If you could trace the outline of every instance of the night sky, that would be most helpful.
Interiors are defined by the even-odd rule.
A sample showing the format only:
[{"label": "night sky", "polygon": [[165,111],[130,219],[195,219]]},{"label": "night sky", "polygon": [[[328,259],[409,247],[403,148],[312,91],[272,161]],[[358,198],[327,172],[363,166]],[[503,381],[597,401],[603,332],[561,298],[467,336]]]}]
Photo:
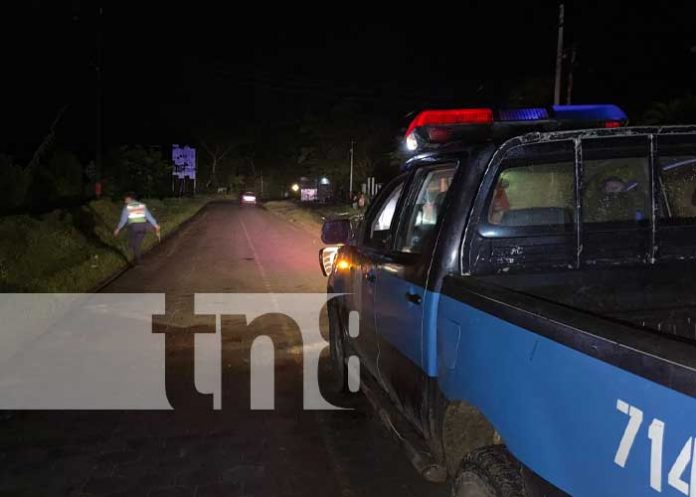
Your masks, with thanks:
[{"label": "night sky", "polygon": [[[339,100],[354,100],[375,113],[391,117],[397,130],[409,112],[428,107],[482,104],[501,105],[512,90],[531,78],[552,83],[555,56],[557,4],[529,1],[512,7],[502,2],[464,2],[443,4],[440,12],[435,2],[424,2],[421,8],[405,3],[379,17],[373,10],[376,4],[335,3],[318,10],[281,8],[266,2],[247,7],[227,2],[227,8],[199,5],[102,3],[104,145],[127,143],[146,144],[195,141],[204,130],[215,129],[232,132],[277,121],[291,121],[310,109],[320,111]],[[75,1],[29,2],[11,11],[4,7],[2,36],[4,99],[0,151],[23,157],[36,146],[61,105],[69,104],[60,139],[74,150],[88,154],[94,142],[96,115],[95,65],[99,27],[96,3]],[[577,44],[574,102],[614,102],[626,108],[631,116],[641,112],[650,102],[684,94],[696,88],[696,2],[671,2],[646,8],[634,2],[582,2],[582,6],[566,3],[566,45]]]}]

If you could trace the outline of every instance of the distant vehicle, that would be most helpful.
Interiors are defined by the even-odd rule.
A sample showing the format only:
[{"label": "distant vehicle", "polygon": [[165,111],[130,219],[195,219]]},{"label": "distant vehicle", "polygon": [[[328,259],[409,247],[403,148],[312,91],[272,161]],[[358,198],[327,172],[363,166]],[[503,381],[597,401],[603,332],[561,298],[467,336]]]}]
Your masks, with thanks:
[{"label": "distant vehicle", "polygon": [[256,205],[257,203],[257,197],[255,193],[250,191],[246,191],[248,192],[244,192],[241,196],[241,204],[244,205]]},{"label": "distant vehicle", "polygon": [[[320,258],[332,297],[328,305],[331,359],[336,389],[356,391],[357,384],[404,444],[416,469],[430,481],[450,481],[455,497],[619,497],[696,495],[696,193],[696,126],[625,128],[626,116],[618,107],[585,105],[495,112],[487,108],[421,112],[407,132],[404,145],[412,154],[403,164],[403,173],[382,189],[361,220],[334,219],[324,223]],[[360,377],[355,377],[355,356],[359,357]]]}]

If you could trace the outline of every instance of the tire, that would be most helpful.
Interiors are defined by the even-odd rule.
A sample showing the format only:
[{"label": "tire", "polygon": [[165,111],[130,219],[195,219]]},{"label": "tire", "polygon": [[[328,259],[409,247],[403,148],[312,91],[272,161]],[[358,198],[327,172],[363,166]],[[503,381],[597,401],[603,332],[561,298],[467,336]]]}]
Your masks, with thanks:
[{"label": "tire", "polygon": [[521,474],[521,466],[503,446],[492,446],[473,451],[465,457],[455,478],[452,485],[452,497],[526,497],[523,480]]},{"label": "tire", "polygon": [[331,390],[336,393],[349,393],[348,382],[348,369],[345,360],[345,351],[343,341],[344,334],[342,328],[339,312],[338,304],[330,303],[328,312],[329,322],[330,355],[331,361]]}]

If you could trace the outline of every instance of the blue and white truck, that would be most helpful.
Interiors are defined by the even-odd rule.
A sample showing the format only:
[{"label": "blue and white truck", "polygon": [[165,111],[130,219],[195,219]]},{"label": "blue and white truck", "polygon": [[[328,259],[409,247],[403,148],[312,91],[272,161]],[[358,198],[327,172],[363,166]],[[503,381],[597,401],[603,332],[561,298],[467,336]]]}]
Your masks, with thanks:
[{"label": "blue and white truck", "polygon": [[347,389],[350,357],[359,357],[363,390],[403,439],[416,466],[427,479],[450,482],[455,496],[696,496],[696,188],[696,127],[626,127],[626,115],[613,104],[494,111],[486,108],[424,111],[411,124],[405,138],[406,157],[401,174],[382,189],[358,223],[345,219],[328,220],[321,235],[333,256],[321,258],[330,293],[342,295],[329,300],[331,355],[336,386]]}]

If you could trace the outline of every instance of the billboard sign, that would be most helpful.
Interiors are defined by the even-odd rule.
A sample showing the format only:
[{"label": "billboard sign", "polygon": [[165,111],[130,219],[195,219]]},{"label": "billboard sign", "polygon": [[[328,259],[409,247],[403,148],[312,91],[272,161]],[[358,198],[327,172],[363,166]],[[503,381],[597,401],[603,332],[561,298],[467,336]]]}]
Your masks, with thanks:
[{"label": "billboard sign", "polygon": [[301,188],[300,193],[300,200],[304,202],[313,202],[317,200],[317,188]]},{"label": "billboard sign", "polygon": [[177,144],[173,144],[172,147],[173,175],[180,179],[184,179],[187,177],[190,179],[196,179],[196,149],[188,146],[181,147]]}]

